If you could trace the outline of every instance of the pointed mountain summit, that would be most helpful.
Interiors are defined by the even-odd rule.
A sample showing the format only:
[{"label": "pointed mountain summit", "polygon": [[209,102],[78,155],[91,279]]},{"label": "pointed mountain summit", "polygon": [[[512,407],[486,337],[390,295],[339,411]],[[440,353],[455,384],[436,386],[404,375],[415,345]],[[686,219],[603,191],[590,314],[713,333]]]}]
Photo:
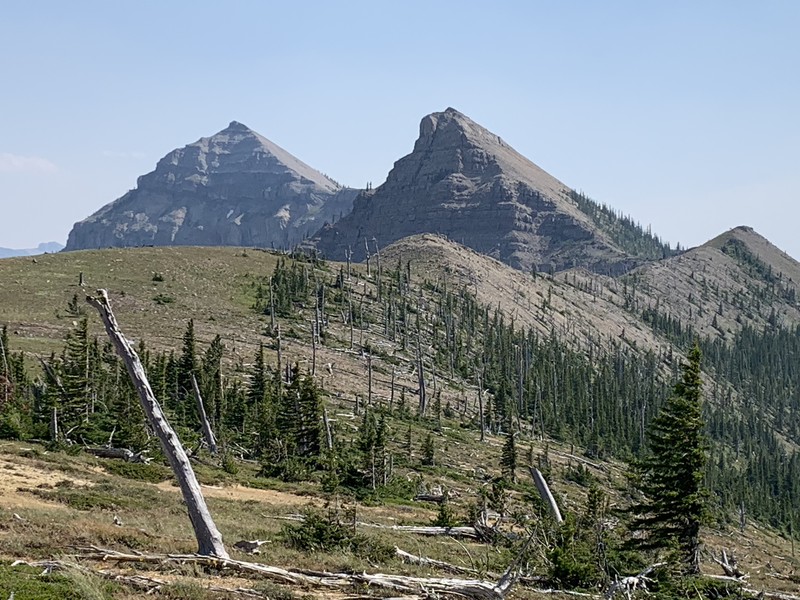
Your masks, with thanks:
[{"label": "pointed mountain summit", "polygon": [[65,249],[72,250],[112,246],[166,245],[240,245],[266,247],[292,246],[318,229],[322,224],[350,211],[357,190],[343,187],[244,125],[233,120],[227,128],[212,136],[172,151],[159,161],[155,170],[138,178],[137,187],[74,226]]},{"label": "pointed mountain summit", "polygon": [[422,119],[413,152],[396,162],[382,186],[361,193],[355,200],[353,212],[334,225],[327,224],[311,240],[318,250],[332,260],[342,260],[350,247],[355,261],[365,259],[365,237],[372,248],[374,237],[380,245],[386,245],[412,234],[438,233],[522,270],[544,270],[583,266],[602,273],[615,274],[625,272],[643,261],[625,251],[578,205],[570,188],[518,153],[501,139],[456,110],[449,108],[443,112],[430,114]]}]

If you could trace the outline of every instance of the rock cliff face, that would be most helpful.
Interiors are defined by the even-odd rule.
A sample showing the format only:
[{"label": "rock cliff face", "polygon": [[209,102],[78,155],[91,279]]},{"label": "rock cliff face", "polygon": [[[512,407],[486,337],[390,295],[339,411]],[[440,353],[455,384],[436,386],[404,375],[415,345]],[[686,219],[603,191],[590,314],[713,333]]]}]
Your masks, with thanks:
[{"label": "rock cliff face", "polygon": [[334,225],[327,224],[311,239],[317,250],[333,260],[343,260],[348,248],[352,249],[354,261],[365,259],[365,237],[373,248],[373,236],[382,247],[407,236],[422,233],[438,233],[522,270],[546,270],[582,266],[602,273],[617,274],[627,271],[640,262],[622,251],[580,211],[566,193],[569,188],[518,153],[501,139],[452,108],[423,117],[413,152],[396,162],[385,183],[376,189],[363,192],[356,198],[352,213]]},{"label": "rock cliff face", "polygon": [[227,128],[213,136],[173,151],[159,161],[155,170],[139,178],[137,187],[73,227],[65,249],[72,250],[113,246],[166,245],[235,245],[267,247],[289,246],[300,242],[323,224],[349,212],[358,190],[342,187],[273,143],[240,123],[232,122]]}]

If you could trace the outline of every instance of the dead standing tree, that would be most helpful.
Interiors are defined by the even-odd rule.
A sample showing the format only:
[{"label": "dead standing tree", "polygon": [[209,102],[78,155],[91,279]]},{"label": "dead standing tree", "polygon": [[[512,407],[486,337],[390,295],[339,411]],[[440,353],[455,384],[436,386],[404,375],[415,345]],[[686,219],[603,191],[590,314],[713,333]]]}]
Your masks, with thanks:
[{"label": "dead standing tree", "polygon": [[97,290],[97,296],[86,296],[86,302],[98,310],[106,330],[117,352],[124,362],[138,395],[149,424],[159,439],[164,454],[168,459],[181,489],[198,544],[198,555],[211,555],[227,559],[229,556],[223,545],[222,537],[215,525],[208,510],[198,482],[185,451],[178,437],[169,424],[154,395],[138,356],[129,341],[124,337],[112,311],[106,290]]}]

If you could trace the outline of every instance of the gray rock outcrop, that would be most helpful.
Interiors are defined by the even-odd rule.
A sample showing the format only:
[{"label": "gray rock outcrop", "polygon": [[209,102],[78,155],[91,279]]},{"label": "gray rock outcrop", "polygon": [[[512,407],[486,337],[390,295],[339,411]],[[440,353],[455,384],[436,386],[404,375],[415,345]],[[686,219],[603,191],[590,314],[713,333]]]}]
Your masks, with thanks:
[{"label": "gray rock outcrop", "polygon": [[330,222],[349,212],[358,190],[343,187],[299,160],[275,144],[235,120],[223,131],[171,152],[159,161],[154,171],[138,178],[137,187],[74,226],[69,235],[66,250],[72,250],[113,246],[167,245],[225,245],[271,247],[287,247],[299,243],[326,222]]},{"label": "gray rock outcrop", "polygon": [[438,233],[522,270],[546,270],[582,266],[602,273],[615,274],[624,272],[641,262],[622,251],[569,199],[567,186],[518,153],[501,139],[452,108],[423,117],[413,152],[396,162],[385,183],[376,189],[363,192],[356,198],[352,212],[335,224],[328,223],[310,240],[316,249],[330,259],[343,261],[348,248],[353,251],[353,260],[364,260],[366,237],[373,248],[373,237],[382,246],[416,233]]}]

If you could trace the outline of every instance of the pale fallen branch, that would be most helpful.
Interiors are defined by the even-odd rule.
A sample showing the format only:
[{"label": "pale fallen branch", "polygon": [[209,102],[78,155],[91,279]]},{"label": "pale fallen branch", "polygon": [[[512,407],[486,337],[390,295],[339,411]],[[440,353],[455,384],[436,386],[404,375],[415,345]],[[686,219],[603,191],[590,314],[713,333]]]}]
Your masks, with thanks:
[{"label": "pale fallen branch", "polygon": [[[450,527],[428,526],[410,526],[388,525],[356,521],[356,525],[366,527],[388,529],[426,536],[439,536],[462,537],[476,539],[484,539],[485,536],[475,527],[468,526]],[[304,520],[303,515],[294,515],[278,516],[268,515],[261,513],[264,517],[277,520],[282,520],[300,522]]]},{"label": "pale fallen branch", "polygon": [[601,471],[606,471],[606,467],[602,464],[593,462],[581,457],[577,456],[573,454],[561,452],[557,450],[551,449],[549,451],[553,453],[576,461]]},{"label": "pale fallen branch", "polygon": [[334,573],[307,571],[299,572],[266,565],[204,555],[190,554],[128,554],[112,550],[91,546],[79,549],[79,558],[106,561],[164,564],[169,563],[193,564],[220,569],[226,569],[250,575],[259,575],[278,583],[290,585],[303,585],[311,587],[328,589],[364,585],[398,591],[404,594],[418,594],[424,597],[435,595],[482,600],[502,600],[513,584],[516,578],[510,578],[503,584],[473,579],[411,577],[391,574],[343,573]]},{"label": "pale fallen branch", "polygon": [[430,566],[454,573],[461,574],[475,574],[478,572],[473,569],[462,567],[438,560],[420,556],[417,556],[404,551],[398,547],[395,547],[395,553],[404,562],[421,565]]},{"label": "pale fallen branch", "polygon": [[662,562],[651,565],[644,569],[634,576],[628,576],[621,579],[617,579],[610,587],[604,597],[609,600],[615,595],[617,591],[622,591],[628,600],[631,600],[631,594],[640,589],[647,593],[646,583],[653,581],[647,576],[657,568],[666,564]]}]

